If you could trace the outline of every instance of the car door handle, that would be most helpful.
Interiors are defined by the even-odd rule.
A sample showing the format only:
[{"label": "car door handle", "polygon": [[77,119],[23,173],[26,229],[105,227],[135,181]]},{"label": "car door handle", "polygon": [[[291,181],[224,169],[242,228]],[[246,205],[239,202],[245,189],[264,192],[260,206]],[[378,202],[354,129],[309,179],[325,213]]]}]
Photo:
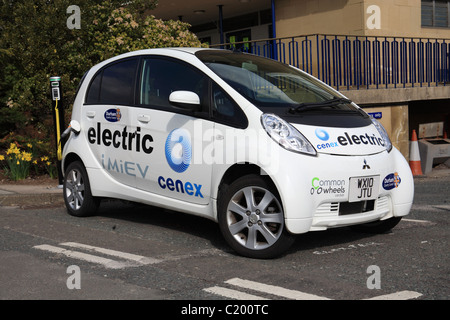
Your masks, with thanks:
[{"label": "car door handle", "polygon": [[137,119],[139,119],[137,120],[144,123],[148,123],[150,120],[151,119],[149,115],[140,114],[142,115],[138,115]]},{"label": "car door handle", "polygon": [[86,115],[88,116],[86,117],[93,118],[94,118],[96,114],[96,112],[94,111],[87,111]]}]

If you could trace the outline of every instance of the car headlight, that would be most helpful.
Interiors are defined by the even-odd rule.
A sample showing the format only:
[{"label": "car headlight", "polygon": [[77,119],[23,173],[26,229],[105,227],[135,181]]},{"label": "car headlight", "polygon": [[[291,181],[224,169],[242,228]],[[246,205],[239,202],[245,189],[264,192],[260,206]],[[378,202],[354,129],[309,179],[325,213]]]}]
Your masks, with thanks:
[{"label": "car headlight", "polygon": [[295,128],[287,122],[274,114],[263,114],[261,117],[261,121],[264,128],[271,138],[281,146],[286,149],[290,151],[312,155],[316,155],[318,153],[316,151],[309,141]]},{"label": "car headlight", "polygon": [[375,118],[371,117],[372,122],[377,129],[380,135],[384,141],[387,152],[390,152],[392,149],[392,144],[388,135],[385,129],[381,123],[377,120]]}]

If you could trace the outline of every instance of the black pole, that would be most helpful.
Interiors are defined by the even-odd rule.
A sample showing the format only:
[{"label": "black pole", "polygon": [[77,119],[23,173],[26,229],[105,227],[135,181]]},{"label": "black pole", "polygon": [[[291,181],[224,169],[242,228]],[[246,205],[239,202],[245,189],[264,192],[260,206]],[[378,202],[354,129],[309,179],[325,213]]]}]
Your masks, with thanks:
[{"label": "black pole", "polygon": [[64,109],[61,102],[62,93],[61,82],[61,78],[57,76],[50,78],[50,84],[52,103],[52,111],[54,123],[55,133],[55,140],[57,160],[56,167],[57,167],[58,179],[59,185],[62,186],[63,182],[63,178],[61,165],[63,145],[61,138],[62,131],[65,127],[64,122]]},{"label": "black pole", "polygon": [[218,5],[219,9],[219,29],[220,39],[221,49],[225,48],[224,47],[223,44],[224,44],[224,40],[223,23],[223,5]]},{"label": "black pole", "polygon": [[[273,0],[271,2],[272,20],[272,37],[275,38],[276,38],[276,24],[275,5],[275,1]],[[276,40],[273,40],[272,47],[272,57],[274,60],[278,60],[277,51],[277,47]]]}]

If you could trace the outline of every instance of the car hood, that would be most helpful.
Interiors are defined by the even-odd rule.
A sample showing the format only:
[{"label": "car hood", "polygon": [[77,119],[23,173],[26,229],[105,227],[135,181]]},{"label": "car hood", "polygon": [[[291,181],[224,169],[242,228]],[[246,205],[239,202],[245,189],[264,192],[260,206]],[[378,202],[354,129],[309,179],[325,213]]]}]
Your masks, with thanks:
[{"label": "car hood", "polygon": [[374,125],[369,125],[362,127],[341,128],[315,126],[290,123],[307,138],[317,151],[318,153],[340,155],[367,155],[379,153],[386,150],[383,139]]}]

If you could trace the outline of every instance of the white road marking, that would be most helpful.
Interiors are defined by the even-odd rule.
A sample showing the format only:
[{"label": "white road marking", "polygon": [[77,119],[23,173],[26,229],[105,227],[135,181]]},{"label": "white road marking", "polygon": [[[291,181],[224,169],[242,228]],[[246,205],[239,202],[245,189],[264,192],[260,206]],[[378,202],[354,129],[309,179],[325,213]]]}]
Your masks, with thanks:
[{"label": "white road marking", "polygon": [[399,292],[395,292],[395,293],[378,296],[372,298],[366,299],[364,300],[404,300],[415,299],[421,296],[422,296],[422,294],[417,292],[411,291],[401,291]]},{"label": "white road marking", "polygon": [[106,266],[112,265],[117,261],[101,257],[80,252],[69,250],[62,248],[45,244],[43,245],[34,246],[33,248],[41,250],[47,251],[58,254],[62,254],[68,257],[74,258],[93,263],[100,264]]},{"label": "white road marking", "polygon": [[[68,257],[102,265],[107,268],[118,269],[129,267],[133,267],[162,262],[163,260],[156,259],[109,249],[72,242],[59,243],[59,245],[68,247],[81,249],[95,252],[124,259],[126,261],[119,261],[86,253],[63,248],[46,244],[34,246],[33,248],[58,254],[62,254]],[[331,300],[328,298],[324,297],[276,286],[238,278],[231,278],[224,283],[237,287],[277,296],[293,300]],[[267,300],[269,299],[258,296],[223,287],[215,286],[203,290],[210,293],[223,296],[231,299],[244,300]],[[365,300],[403,300],[414,299],[423,295],[413,291],[401,291],[399,292],[373,297]]]},{"label": "white road marking", "polygon": [[295,300],[329,300],[328,298],[311,294],[306,293],[299,291],[288,289],[282,287],[270,285],[265,284],[247,280],[236,278],[234,278],[224,282],[226,283],[243,288],[246,288],[264,293],[268,293],[282,297]]},{"label": "white road marking", "polygon": [[439,212],[441,213],[446,211],[450,211],[450,205],[423,205],[413,204],[412,209],[413,210],[431,212]]},{"label": "white road marking", "polygon": [[60,245],[75,248],[84,249],[108,255],[117,257],[128,260],[135,261],[142,264],[149,264],[158,263],[162,261],[157,259],[156,259],[128,253],[109,249],[98,247],[83,244],[72,242],[67,242],[63,243],[60,243]]},{"label": "white road marking", "polygon": [[450,211],[450,205],[435,205],[432,207],[448,211]]},{"label": "white road marking", "polygon": [[60,243],[59,245],[91,251],[123,259],[126,261],[120,261],[86,253],[49,245],[46,244],[34,246],[33,248],[58,254],[62,254],[68,257],[102,265],[107,268],[114,269],[120,269],[130,267],[134,267],[162,262],[162,260],[155,259],[123,252],[88,245],[72,242],[67,242],[65,243]]},{"label": "white road marking", "polygon": [[420,223],[429,224],[433,222],[427,220],[423,220],[409,219],[403,218],[402,221],[409,222]]},{"label": "white road marking", "polygon": [[[278,296],[292,300],[332,300],[328,298],[285,288],[238,278],[233,278],[224,282],[227,283],[226,284],[255,291],[274,296]],[[246,293],[231,289],[218,286],[207,288],[202,290],[231,299],[242,300],[269,300],[259,296]],[[422,294],[414,291],[402,291],[374,297],[364,300],[402,300],[415,299],[423,295]]]},{"label": "white road marking", "polygon": [[242,300],[268,300],[268,299],[254,295],[249,294],[245,293],[235,290],[216,286],[204,289],[204,291],[218,295],[226,297],[231,299]]}]

